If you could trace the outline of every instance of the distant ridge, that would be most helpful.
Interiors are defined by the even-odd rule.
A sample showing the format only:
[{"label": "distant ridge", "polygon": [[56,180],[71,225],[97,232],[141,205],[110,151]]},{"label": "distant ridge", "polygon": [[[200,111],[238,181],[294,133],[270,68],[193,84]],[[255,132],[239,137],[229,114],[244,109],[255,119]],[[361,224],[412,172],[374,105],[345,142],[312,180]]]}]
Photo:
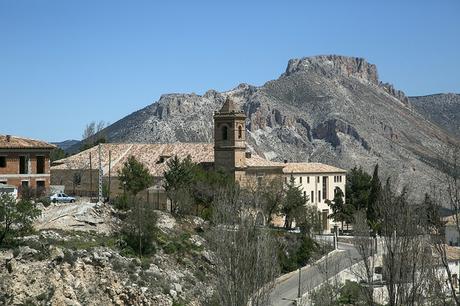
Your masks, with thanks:
[{"label": "distant ridge", "polygon": [[439,94],[435,94],[423,96],[410,97],[409,99],[416,110],[426,118],[434,122],[457,138],[460,138],[460,94],[450,93],[445,94],[441,93]]},{"label": "distant ridge", "polygon": [[58,142],[53,142],[51,143],[57,146],[67,153],[71,152],[69,151],[68,151],[71,147],[75,145],[80,143],[80,141],[78,140],[64,140],[66,141]]}]

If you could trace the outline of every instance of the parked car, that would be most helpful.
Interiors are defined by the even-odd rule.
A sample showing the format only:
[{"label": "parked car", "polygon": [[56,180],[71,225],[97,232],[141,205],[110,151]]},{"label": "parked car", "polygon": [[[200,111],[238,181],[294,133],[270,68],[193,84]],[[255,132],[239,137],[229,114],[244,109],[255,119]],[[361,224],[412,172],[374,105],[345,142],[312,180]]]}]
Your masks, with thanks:
[{"label": "parked car", "polygon": [[61,203],[71,203],[75,202],[75,198],[67,195],[64,193],[57,193],[50,196],[50,200],[54,203],[60,202]]}]

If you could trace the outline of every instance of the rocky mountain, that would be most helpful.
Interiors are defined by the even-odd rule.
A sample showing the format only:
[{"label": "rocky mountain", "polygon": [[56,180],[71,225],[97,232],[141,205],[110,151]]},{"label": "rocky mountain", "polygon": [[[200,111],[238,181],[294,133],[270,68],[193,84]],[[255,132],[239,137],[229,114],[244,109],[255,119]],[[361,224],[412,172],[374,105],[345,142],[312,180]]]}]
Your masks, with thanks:
[{"label": "rocky mountain", "polygon": [[437,94],[425,96],[411,97],[409,99],[414,108],[426,118],[437,124],[456,137],[460,138],[460,94],[449,93],[447,94]]},{"label": "rocky mountain", "polygon": [[227,96],[231,96],[247,115],[248,148],[272,160],[311,161],[323,162],[348,169],[359,165],[369,172],[378,162],[383,177],[392,176],[400,185],[407,184],[423,194],[434,179],[440,175],[436,167],[439,156],[448,141],[454,141],[445,131],[422,116],[411,106],[411,102],[402,91],[396,90],[391,84],[380,82],[376,66],[361,58],[331,55],[302,58],[290,60],[285,72],[277,79],[270,81],[259,87],[243,84],[227,92],[207,91],[204,95],[190,94],[165,94],[156,102],[116,122],[103,131],[110,142],[211,142],[213,138],[213,113],[220,108]]}]

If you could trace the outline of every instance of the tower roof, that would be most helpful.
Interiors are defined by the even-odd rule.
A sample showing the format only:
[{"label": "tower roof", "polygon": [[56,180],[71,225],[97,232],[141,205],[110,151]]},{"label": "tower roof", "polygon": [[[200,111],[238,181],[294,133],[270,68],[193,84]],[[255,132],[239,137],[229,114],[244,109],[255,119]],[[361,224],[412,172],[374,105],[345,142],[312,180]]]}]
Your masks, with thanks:
[{"label": "tower roof", "polygon": [[239,110],[235,105],[235,104],[232,99],[228,96],[227,97],[220,111],[222,113],[238,112]]}]

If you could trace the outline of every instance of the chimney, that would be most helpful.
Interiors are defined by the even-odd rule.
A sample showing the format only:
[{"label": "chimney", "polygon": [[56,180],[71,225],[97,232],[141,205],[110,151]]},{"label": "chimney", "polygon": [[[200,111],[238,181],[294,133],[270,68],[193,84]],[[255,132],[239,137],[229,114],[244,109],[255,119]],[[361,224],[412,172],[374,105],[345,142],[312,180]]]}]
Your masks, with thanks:
[{"label": "chimney", "polygon": [[6,141],[9,142],[10,142],[11,138],[11,135],[6,135]]},{"label": "chimney", "polygon": [[245,157],[247,158],[251,158],[251,152],[245,152]]},{"label": "chimney", "polygon": [[287,164],[288,162],[288,160],[286,159],[284,159],[284,163]]}]

